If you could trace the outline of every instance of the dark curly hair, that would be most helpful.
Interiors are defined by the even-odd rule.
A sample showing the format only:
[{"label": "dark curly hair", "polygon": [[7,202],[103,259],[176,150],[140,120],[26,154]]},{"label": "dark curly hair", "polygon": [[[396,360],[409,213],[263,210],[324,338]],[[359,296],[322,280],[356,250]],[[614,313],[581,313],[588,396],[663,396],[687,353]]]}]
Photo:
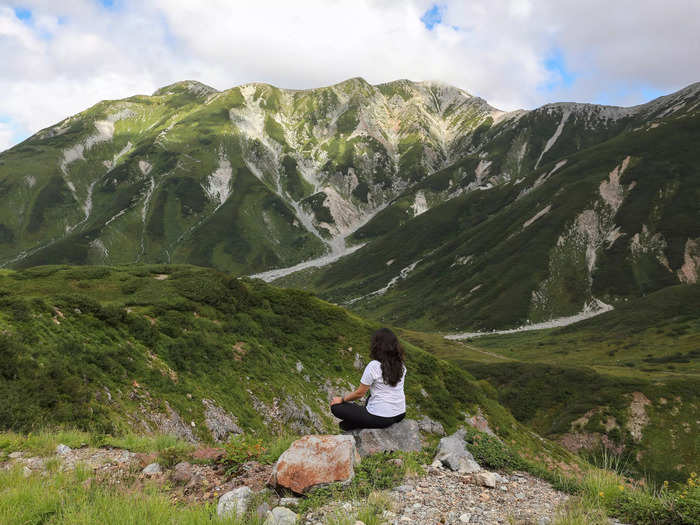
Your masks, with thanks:
[{"label": "dark curly hair", "polygon": [[381,363],[382,376],[384,383],[392,386],[396,386],[403,376],[405,357],[404,351],[395,334],[387,328],[381,328],[375,332],[372,338],[370,348],[370,357],[375,360]]}]

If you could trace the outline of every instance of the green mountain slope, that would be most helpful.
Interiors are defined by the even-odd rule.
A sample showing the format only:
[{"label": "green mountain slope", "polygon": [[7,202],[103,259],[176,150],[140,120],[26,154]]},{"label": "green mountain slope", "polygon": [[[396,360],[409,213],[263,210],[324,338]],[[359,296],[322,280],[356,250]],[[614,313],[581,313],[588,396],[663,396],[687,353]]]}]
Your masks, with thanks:
[{"label": "green mountain slope", "polygon": [[[699,150],[694,146],[700,139],[698,84],[676,96],[607,119],[593,112],[599,106],[555,105],[520,116],[517,122],[496,124],[485,150],[441,170],[398,197],[355,234],[353,238],[369,244],[330,266],[283,278],[280,283],[311,288],[329,300],[346,305],[368,316],[421,329],[459,330],[510,327],[601,308],[602,302],[613,304],[675,284],[696,282],[700,257],[700,195]],[[507,172],[502,162],[512,153],[495,150],[490,158],[488,149],[509,133],[529,138],[540,136],[557,121],[565,123],[554,145],[528,157],[526,147],[520,171]],[[600,130],[590,129],[589,121],[607,123]],[[487,157],[502,164],[493,172]],[[511,138],[508,142],[514,148],[518,143]],[[543,118],[557,116],[546,124]]]},{"label": "green mountain slope", "polygon": [[550,104],[532,111],[502,112],[461,90],[438,83],[399,81],[373,86],[358,78],[332,86],[309,90],[285,90],[262,84],[250,84],[220,92],[193,81],[179,82],[148,95],[104,102],[39,133],[0,156],[0,265],[22,268],[43,264],[191,263],[239,273],[259,274],[269,280],[289,273],[283,269],[310,260],[322,264],[361,248],[331,265],[281,282],[308,287],[367,315],[421,328],[455,330],[514,326],[593,309],[681,282],[696,282],[700,259],[697,152],[700,83],[637,107],[625,108],[569,103]]},{"label": "green mountain slope", "polygon": [[591,319],[562,328],[474,338],[463,343],[439,342],[419,334],[405,333],[404,337],[434,351],[435,355],[459,366],[496,387],[499,401],[509,408],[517,419],[533,427],[540,434],[559,441],[571,449],[599,455],[604,448],[609,455],[620,456],[628,467],[659,480],[682,480],[698,468],[700,367],[700,284],[669,287]]},{"label": "green mountain slope", "polygon": [[445,164],[461,150],[460,139],[498,111],[461,90],[440,84],[399,81],[372,87],[361,79],[352,79],[334,86],[306,91],[283,90],[264,84],[245,85],[221,92],[189,80],[158,90],[151,96],[137,96],[117,101],[106,101],[41,132],[0,155],[0,197],[5,211],[0,217],[0,263],[24,267],[46,263],[194,262],[228,270],[250,272],[292,264],[324,253],[342,251],[345,238],[397,194]]}]

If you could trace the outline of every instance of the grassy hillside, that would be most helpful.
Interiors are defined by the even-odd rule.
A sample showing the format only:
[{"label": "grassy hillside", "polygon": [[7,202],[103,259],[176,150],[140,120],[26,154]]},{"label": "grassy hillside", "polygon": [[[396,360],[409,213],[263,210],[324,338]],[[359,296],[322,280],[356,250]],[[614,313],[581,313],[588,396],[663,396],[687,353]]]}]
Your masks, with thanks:
[{"label": "grassy hillside", "polygon": [[700,368],[700,285],[671,287],[624,305],[613,311],[565,328],[479,337],[460,343],[445,341],[406,331],[405,337],[435,351],[436,355],[457,364],[477,377],[488,380],[497,390],[499,401],[511,410],[517,419],[530,425],[540,433],[596,455],[606,446],[634,471],[647,474],[657,479],[681,479],[698,469]]},{"label": "grassy hillside", "polygon": [[[315,432],[335,429],[327,407],[331,395],[348,391],[359,379],[362,363],[368,362],[368,341],[377,324],[360,319],[305,292],[278,289],[256,281],[240,280],[217,271],[187,266],[87,267],[52,266],[0,273],[0,393],[4,401],[0,409],[0,424],[4,430],[26,431],[57,425],[107,433],[141,432],[169,432],[190,440],[213,441],[207,426],[207,408],[215,407],[232,419],[241,431],[263,434]],[[441,421],[449,430],[462,422],[466,412],[473,414],[480,406],[501,433],[523,436],[523,443],[535,442],[481,386],[467,373],[407,343],[409,375],[406,386],[410,418],[425,414]]]}]

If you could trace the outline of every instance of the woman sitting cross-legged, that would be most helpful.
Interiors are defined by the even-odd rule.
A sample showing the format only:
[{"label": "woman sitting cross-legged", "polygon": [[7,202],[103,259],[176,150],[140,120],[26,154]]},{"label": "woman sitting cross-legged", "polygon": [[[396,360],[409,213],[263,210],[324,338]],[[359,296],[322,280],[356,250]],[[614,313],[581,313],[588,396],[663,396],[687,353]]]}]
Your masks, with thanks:
[{"label": "woman sitting cross-legged", "polygon": [[[335,417],[341,419],[340,427],[343,431],[364,428],[384,428],[405,418],[405,397],[403,388],[406,371],[404,351],[394,333],[385,327],[374,333],[371,341],[370,356],[372,360],[366,367],[360,381],[360,386],[353,392],[342,397],[333,397],[331,404],[331,411]],[[364,407],[350,402],[362,398],[369,389],[370,397]]]}]

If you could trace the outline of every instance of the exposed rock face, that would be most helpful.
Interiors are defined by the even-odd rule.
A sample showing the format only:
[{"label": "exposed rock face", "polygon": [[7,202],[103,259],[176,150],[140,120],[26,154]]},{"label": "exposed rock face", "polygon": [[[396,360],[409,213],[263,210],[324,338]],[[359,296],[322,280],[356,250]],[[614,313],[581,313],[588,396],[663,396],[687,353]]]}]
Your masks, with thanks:
[{"label": "exposed rock face", "polygon": [[461,429],[450,436],[442,438],[439,443],[438,449],[435,460],[440,462],[449,469],[463,473],[471,473],[478,472],[482,469],[475,460],[470,452],[466,449],[464,438],[466,434],[465,430]]},{"label": "exposed rock face", "polygon": [[419,430],[419,424],[414,420],[408,420],[404,420],[389,427],[381,429],[369,429],[353,430],[348,433],[355,437],[360,456],[364,457],[371,454],[388,451],[404,451],[409,452],[416,451],[420,451],[422,447],[422,442]]},{"label": "exposed rock face", "polygon": [[418,422],[419,428],[421,431],[433,434],[444,436],[445,432],[444,428],[442,424],[432,419],[427,416],[425,416]]},{"label": "exposed rock face", "polygon": [[299,434],[322,431],[324,427],[320,417],[306,404],[302,402],[296,403],[292,397],[287,397],[281,405],[279,409],[280,416],[280,420],[284,425],[288,427],[293,431]]},{"label": "exposed rock face", "polygon": [[360,461],[360,457],[355,446],[355,439],[349,435],[307,435],[294,442],[280,457],[274,467],[272,475],[272,481],[275,486],[287,488],[300,495],[315,486],[338,482],[348,482],[354,477],[354,467]]},{"label": "exposed rock face", "polygon": [[201,399],[205,409],[205,424],[209,430],[213,438],[218,442],[226,441],[230,434],[239,434],[243,432],[241,428],[236,424],[235,417],[228,413],[209,399]]},{"label": "exposed rock face", "polygon": [[496,435],[490,427],[487,420],[484,416],[480,408],[479,408],[474,416],[468,417],[465,418],[465,422],[469,425],[482,432],[484,432],[492,436],[497,437]]},{"label": "exposed rock face", "polygon": [[651,405],[651,401],[641,392],[634,392],[632,395],[632,400],[629,407],[629,418],[627,422],[626,427],[633,439],[638,443],[643,439],[643,430],[649,422],[649,418],[646,412],[645,406]]},{"label": "exposed rock face", "polygon": [[223,495],[219,500],[217,507],[217,514],[219,517],[242,516],[247,511],[250,500],[253,494],[252,490],[246,486],[238,488]]},{"label": "exposed rock face", "polygon": [[297,514],[285,507],[279,506],[268,512],[263,525],[294,525],[297,521]]}]

